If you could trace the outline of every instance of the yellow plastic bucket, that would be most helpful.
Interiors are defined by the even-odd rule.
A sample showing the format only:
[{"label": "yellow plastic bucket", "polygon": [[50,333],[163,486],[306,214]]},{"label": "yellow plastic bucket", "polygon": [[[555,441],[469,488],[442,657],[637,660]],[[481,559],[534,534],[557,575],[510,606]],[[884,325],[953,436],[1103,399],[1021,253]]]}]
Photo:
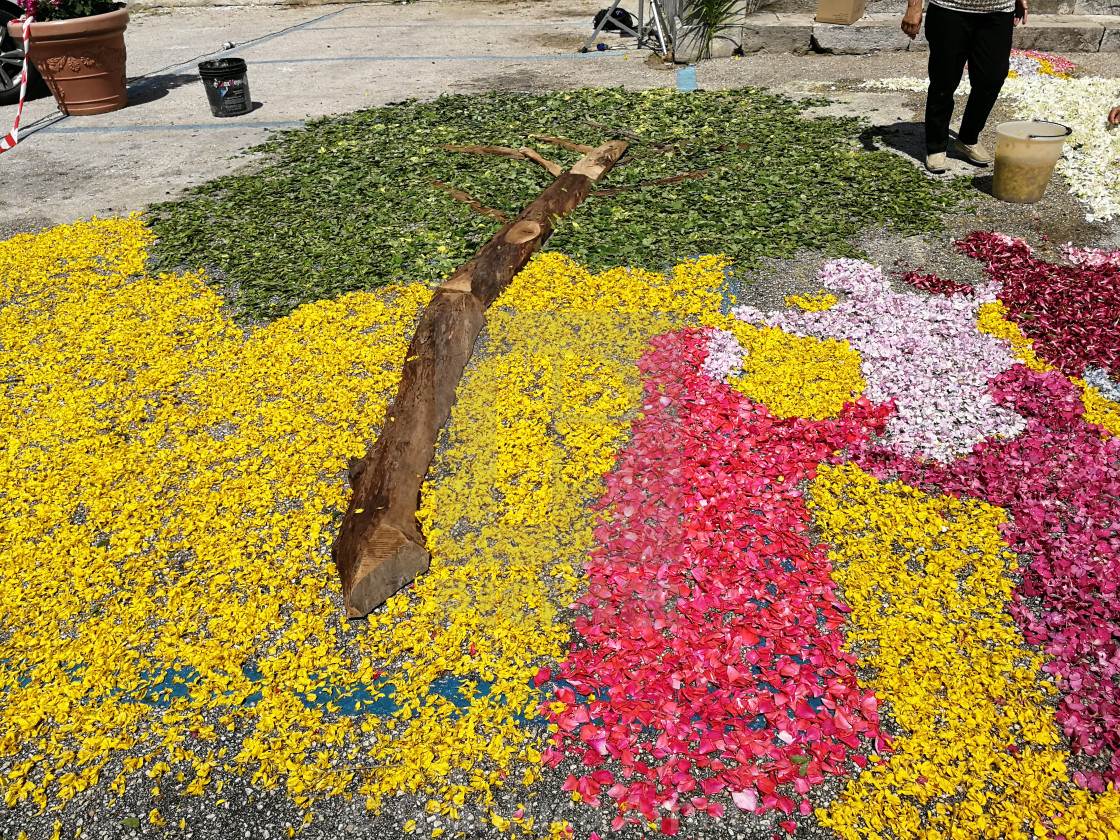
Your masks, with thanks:
[{"label": "yellow plastic bucket", "polygon": [[1049,121],[1014,121],[998,124],[993,183],[993,193],[996,198],[1009,203],[1033,203],[1042,198],[1055,166],[1062,153],[1064,141],[1072,132],[1069,127]]}]

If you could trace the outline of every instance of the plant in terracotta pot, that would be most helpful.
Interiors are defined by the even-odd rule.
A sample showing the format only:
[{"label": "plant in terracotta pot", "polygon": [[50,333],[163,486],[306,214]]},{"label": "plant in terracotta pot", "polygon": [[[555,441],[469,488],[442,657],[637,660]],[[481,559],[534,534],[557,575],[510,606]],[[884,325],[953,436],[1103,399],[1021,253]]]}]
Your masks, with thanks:
[{"label": "plant in terracotta pot", "polygon": [[[120,109],[127,105],[126,88],[124,31],[129,20],[128,12],[116,0],[17,0],[28,16],[32,16],[28,57],[48,85],[62,112],[71,115],[97,114]],[[8,23],[9,35],[22,41],[22,21],[14,20]]]}]

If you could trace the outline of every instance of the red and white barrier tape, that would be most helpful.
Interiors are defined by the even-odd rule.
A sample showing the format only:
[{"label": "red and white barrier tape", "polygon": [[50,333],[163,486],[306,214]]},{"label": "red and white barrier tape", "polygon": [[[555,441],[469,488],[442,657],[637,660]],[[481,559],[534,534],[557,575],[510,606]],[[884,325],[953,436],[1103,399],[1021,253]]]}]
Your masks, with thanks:
[{"label": "red and white barrier tape", "polygon": [[19,126],[27,88],[29,39],[30,35],[30,26],[33,20],[33,16],[26,16],[22,18],[23,24],[23,45],[24,53],[21,80],[19,101],[13,129],[5,136],[0,139],[0,153],[13,148],[18,142]]}]

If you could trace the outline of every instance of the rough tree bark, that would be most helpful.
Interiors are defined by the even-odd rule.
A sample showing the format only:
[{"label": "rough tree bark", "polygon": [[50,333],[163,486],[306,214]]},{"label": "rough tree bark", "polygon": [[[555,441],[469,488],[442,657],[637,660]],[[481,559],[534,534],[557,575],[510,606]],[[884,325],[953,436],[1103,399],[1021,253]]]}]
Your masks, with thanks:
[{"label": "rough tree bark", "polygon": [[347,616],[364,616],[428,568],[430,558],[416,519],[421,486],[433,458],[438,434],[450,414],[458,384],[485,321],[485,312],[551,234],[554,220],[569,213],[590,195],[593,186],[620,159],[628,144],[615,140],[595,149],[557,179],[437,289],[421,315],[406,356],[396,399],[390,406],[380,435],[364,457],[351,464],[352,498],[331,551],[342,583]]}]

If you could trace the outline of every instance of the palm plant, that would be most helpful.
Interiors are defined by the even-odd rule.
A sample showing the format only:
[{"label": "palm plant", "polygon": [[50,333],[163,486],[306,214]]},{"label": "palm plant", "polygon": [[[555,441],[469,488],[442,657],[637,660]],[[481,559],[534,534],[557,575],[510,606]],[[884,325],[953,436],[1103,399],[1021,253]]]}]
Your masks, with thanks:
[{"label": "palm plant", "polygon": [[702,47],[699,54],[700,58],[710,58],[712,43],[720,32],[730,29],[741,15],[753,13],[762,5],[763,0],[686,0],[686,5],[682,12],[683,23],[702,27]]}]

